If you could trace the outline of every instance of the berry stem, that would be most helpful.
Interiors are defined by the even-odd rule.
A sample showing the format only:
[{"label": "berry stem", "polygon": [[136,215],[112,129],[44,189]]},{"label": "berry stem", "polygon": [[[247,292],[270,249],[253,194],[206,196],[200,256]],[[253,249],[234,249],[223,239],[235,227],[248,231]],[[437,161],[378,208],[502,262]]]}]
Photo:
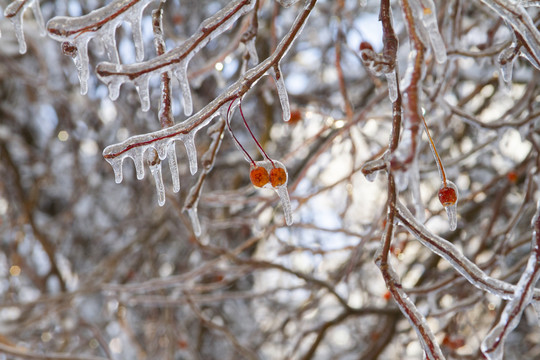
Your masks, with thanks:
[{"label": "berry stem", "polygon": [[275,168],[275,164],[274,163],[267,154],[264,150],[262,146],[256,138],[250,128],[245,118],[242,110],[242,106],[241,99],[240,100],[239,107],[240,113],[244,123],[250,134],[253,139],[258,147],[266,158],[271,162],[273,167]]},{"label": "berry stem", "polygon": [[447,185],[447,180],[443,164],[437,151],[436,148],[435,144],[431,136],[426,122],[424,117],[420,116],[421,118],[429,140],[430,146],[432,150],[436,160],[439,171],[443,185],[445,188]]},{"label": "berry stem", "polygon": [[[249,154],[241,144],[234,134],[234,133],[230,125],[230,123],[229,114],[232,106],[236,99],[233,99],[230,104],[227,111],[226,119],[226,123],[231,134],[234,140],[239,147],[247,157],[250,161],[255,168],[257,166],[256,165],[254,161]],[[241,103],[240,101],[240,105],[241,107]]]}]

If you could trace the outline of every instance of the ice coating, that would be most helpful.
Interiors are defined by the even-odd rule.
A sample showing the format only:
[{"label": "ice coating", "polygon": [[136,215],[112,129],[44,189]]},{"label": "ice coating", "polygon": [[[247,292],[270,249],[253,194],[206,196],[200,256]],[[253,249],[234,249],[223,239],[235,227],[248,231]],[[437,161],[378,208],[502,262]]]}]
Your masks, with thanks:
[{"label": "ice coating", "polygon": [[283,115],[283,121],[289,121],[291,116],[290,107],[287,90],[286,89],[284,80],[280,69],[278,64],[278,66],[272,69],[271,72],[273,79],[274,79],[278,95],[282,109]]},{"label": "ice coating", "polygon": [[398,89],[396,73],[395,68],[394,70],[386,73],[385,74],[387,81],[389,96],[391,102],[395,102],[397,100],[398,96]]},{"label": "ice coating", "polygon": [[453,231],[457,228],[457,209],[456,205],[450,205],[445,207],[445,210],[447,214],[449,222],[449,228],[452,232]]},{"label": "ice coating", "polygon": [[449,226],[450,230],[454,231],[457,227],[457,203],[459,199],[459,192],[457,186],[452,182],[447,180],[445,184],[439,189],[438,196],[441,203],[444,207],[447,213],[449,221]]},{"label": "ice coating", "polygon": [[197,206],[187,209],[188,214],[190,219],[191,220],[194,233],[196,236],[200,236],[202,233],[202,231],[198,215],[198,210]]},{"label": "ice coating", "polygon": [[521,4],[510,1],[498,0],[480,0],[494,10],[496,12],[504,19],[507,24],[511,25],[514,30],[521,35],[523,42],[522,46],[526,49],[522,52],[528,60],[538,69],[540,69],[540,32],[535,25],[529,14]]},{"label": "ice coating", "polygon": [[420,18],[426,30],[433,52],[438,63],[442,64],[446,62],[447,58],[446,48],[443,40],[439,31],[437,22],[435,5],[432,0],[421,0],[421,9],[419,12]]},{"label": "ice coating", "polygon": [[[165,203],[165,187],[163,182],[162,173],[161,160],[157,159],[152,160],[154,161],[149,161],[149,167],[152,175],[154,179],[156,185],[156,189],[158,196],[158,202],[159,206],[163,206]],[[155,153],[153,150],[150,154]],[[155,159],[155,155],[154,156]]]},{"label": "ice coating", "polygon": [[[218,96],[198,112],[183,122],[160,130],[155,132],[131,137],[120,143],[108,146],[103,152],[103,156],[111,165],[115,173],[115,180],[120,183],[122,179],[122,161],[127,157],[132,158],[135,162],[142,161],[142,152],[151,147],[158,148],[158,143],[179,140],[183,141],[182,135],[193,132],[193,134],[210,123],[215,116],[222,115],[222,119],[225,119],[226,109],[230,101],[237,100],[245,94],[253,84],[266,74],[272,66],[288,51],[303,27],[315,5],[315,1],[309,1],[303,10],[296,18],[290,29],[278,44],[275,52],[259,64],[245,72],[241,77]],[[109,63],[108,67],[114,70],[121,69],[123,65]],[[243,7],[247,4],[240,0],[230,4],[239,4]],[[156,73],[161,73],[163,69],[155,69]],[[118,74],[110,77],[115,79]],[[192,150],[192,157],[196,159]],[[225,17],[226,12],[220,16]],[[285,209],[291,208],[284,205]]]},{"label": "ice coating", "polygon": [[178,166],[177,160],[175,143],[173,141],[167,148],[167,157],[173,183],[173,191],[176,193],[180,191],[179,171]]},{"label": "ice coating", "polygon": [[[142,36],[140,35],[140,19],[146,6],[151,2],[156,0],[115,0],[110,3],[85,15],[78,17],[72,17],[58,16],[51,19],[47,24],[47,32],[53,39],[62,43],[67,42],[77,47],[77,53],[74,59],[81,85],[81,94],[86,94],[87,90],[87,82],[89,74],[89,68],[87,48],[88,43],[92,38],[96,37],[101,40],[107,52],[110,61],[118,64],[119,60],[115,38],[116,29],[121,25],[123,21],[128,21],[133,25],[139,25],[133,30],[135,46],[138,50],[137,57],[143,55],[142,44]],[[115,90],[115,86],[119,88],[120,84],[115,84],[112,88],[113,93]],[[118,95],[113,96],[111,93],[110,97],[116,99]],[[134,18],[139,19],[134,24]],[[108,90],[111,92],[111,85]]]},{"label": "ice coating", "polygon": [[505,83],[510,84],[512,80],[513,65],[516,58],[516,48],[517,44],[513,43],[510,47],[506,48],[499,54],[498,59],[498,63],[500,72],[503,79]]},{"label": "ice coating", "polygon": [[297,0],[277,0],[281,6],[285,7],[286,8],[291,6],[297,2],[299,1]]},{"label": "ice coating", "polygon": [[246,47],[249,55],[250,57],[250,62],[253,66],[254,65],[258,64],[259,60],[255,44],[256,38],[254,35],[253,37],[245,42]]},{"label": "ice coating", "polygon": [[[491,277],[484,272],[474,263],[467,258],[461,251],[448,241],[429,231],[424,225],[417,221],[407,208],[399,200],[396,205],[398,218],[408,231],[413,235],[425,246],[433,252],[448,261],[456,271],[465,277],[471,284],[480,289],[506,300],[512,299],[516,290],[516,286],[500,280]],[[534,289],[534,295],[536,299],[540,298],[540,290]]]},{"label": "ice coating", "polygon": [[190,88],[188,80],[187,70],[189,59],[186,59],[180,63],[174,72],[176,77],[178,80],[181,88],[182,94],[182,102],[184,110],[184,115],[189,116],[192,114],[193,110],[192,100]]},{"label": "ice coating", "polygon": [[[389,277],[384,277],[388,287],[392,289],[392,295],[400,310],[415,330],[417,334],[424,351],[425,358],[430,360],[439,359],[444,359],[442,352],[431,329],[427,325],[426,319],[411,300],[403,289],[400,282],[399,277],[390,264],[387,265],[385,270]],[[376,256],[377,261],[376,262],[378,267],[381,268],[380,256]],[[431,343],[426,344],[425,338]]]},{"label": "ice coating", "polygon": [[252,9],[255,2],[250,0],[237,0],[231,2],[215,14],[200,24],[199,29],[181,45],[165,53],[150,60],[131,64],[116,64],[109,62],[101,62],[96,68],[96,72],[99,79],[106,84],[109,88],[111,98],[118,98],[117,91],[123,83],[128,82],[136,83],[140,77],[150,77],[168,71],[173,71],[181,83],[184,106],[184,112],[188,117],[192,112],[192,105],[187,78],[187,69],[190,59],[210,41],[226,31],[238,18]]},{"label": "ice coating", "polygon": [[540,231],[540,222],[537,211],[533,224],[535,228],[532,241],[532,250],[525,269],[520,278],[512,298],[506,305],[502,313],[498,324],[490,331],[481,344],[481,350],[488,360],[503,360],[504,343],[509,334],[516,328],[519,323],[524,310],[531,302],[533,295],[534,286],[537,282],[540,276]]},{"label": "ice coating", "polygon": [[142,76],[144,77],[137,78],[134,83],[137,91],[139,95],[139,97],[141,104],[141,110],[145,112],[149,110],[150,108],[149,80],[150,80],[149,76]]},{"label": "ice coating", "polygon": [[[133,136],[120,143],[106,147],[103,152],[104,159],[112,165],[115,176],[116,183],[122,182],[122,166],[124,159],[131,158],[134,162],[138,180],[144,178],[144,165],[145,153],[148,151],[157,153],[160,162],[169,157],[168,161],[173,182],[173,189],[176,193],[180,189],[180,185],[178,167],[176,160],[175,141],[182,141],[185,145],[190,166],[191,173],[194,174],[197,170],[197,157],[194,139],[195,135],[199,129],[205,127],[212,119],[216,114],[207,118],[197,126],[186,122],[181,123],[171,127],[147,134]],[[155,179],[161,178],[161,165],[159,165],[159,169],[150,167]],[[156,183],[161,206],[161,199],[165,200],[160,194],[163,181]]]},{"label": "ice coating", "polygon": [[187,134],[182,134],[180,137],[184,144],[187,152],[190,170],[191,175],[193,175],[197,172],[198,168],[197,161],[197,155],[195,143],[195,131]]},{"label": "ice coating", "polygon": [[263,188],[272,189],[278,194],[283,210],[286,222],[288,226],[292,225],[293,221],[292,214],[292,209],[288,192],[287,188],[288,178],[288,174],[285,166],[280,162],[276,160],[269,161],[269,159],[264,160],[255,162],[255,165],[265,168],[269,173],[275,167],[284,169],[287,176],[286,180],[281,186],[274,187],[269,183],[263,186]]},{"label": "ice coating", "polygon": [[26,10],[30,7],[33,11],[34,15],[42,36],[45,35],[45,29],[43,17],[41,11],[39,0],[14,0],[4,9],[4,17],[9,18],[14,27],[15,33],[19,46],[19,53],[24,54],[27,50],[23,29],[23,17]]}]

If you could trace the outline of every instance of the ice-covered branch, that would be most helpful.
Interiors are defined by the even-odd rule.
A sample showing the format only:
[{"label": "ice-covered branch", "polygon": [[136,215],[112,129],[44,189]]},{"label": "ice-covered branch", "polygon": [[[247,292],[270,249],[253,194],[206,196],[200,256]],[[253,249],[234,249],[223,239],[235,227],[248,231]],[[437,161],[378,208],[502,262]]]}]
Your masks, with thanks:
[{"label": "ice-covered branch", "polygon": [[388,260],[388,255],[390,251],[390,246],[393,239],[394,227],[394,220],[396,213],[397,192],[393,175],[389,173],[388,178],[388,188],[387,211],[385,228],[382,235],[381,244],[376,256],[376,263],[380,270],[385,282],[386,286],[394,300],[403,314],[416,331],[421,344],[424,350],[427,359],[433,360],[438,359],[445,359],[432,331],[427,324],[425,317],[420,313],[414,303],[408,296],[403,289],[399,277],[392,267]]},{"label": "ice-covered branch", "polygon": [[536,68],[540,69],[540,31],[538,30],[530,16],[522,5],[522,4],[511,1],[497,0],[480,0],[487,5],[500,15],[508,24],[510,24],[517,34],[519,34],[522,40],[522,53]]},{"label": "ice-covered branch", "polygon": [[484,355],[490,360],[503,360],[504,343],[510,332],[514,330],[519,323],[524,310],[532,300],[534,287],[540,276],[540,214],[538,209],[533,221],[533,233],[531,253],[524,271],[516,287],[515,292],[512,298],[506,305],[497,325],[491,330],[482,343],[481,347]]},{"label": "ice-covered branch", "polygon": [[[183,122],[165,129],[150,133],[131,137],[120,143],[106,147],[103,152],[103,156],[112,165],[115,175],[115,181],[119,184],[122,180],[122,164],[124,159],[129,157],[134,161],[138,180],[144,176],[144,161],[147,150],[156,151],[160,161],[164,160],[169,154],[174,154],[171,149],[176,141],[184,141],[189,161],[191,174],[197,173],[197,160],[195,144],[195,135],[197,131],[209,124],[214,117],[219,115],[219,110],[231,101],[241,97],[263,76],[274,66],[278,63],[289,49],[305,23],[317,0],[306,1],[306,6],[295,20],[289,31],[284,37],[272,55],[255,67],[249,70],[219,96],[194,115]],[[178,172],[172,172],[173,181],[177,181]],[[160,72],[167,69],[160,68]]]},{"label": "ice-covered branch", "polygon": [[[510,300],[513,298],[517,288],[516,286],[500,280],[492,278],[471,261],[458,249],[453,244],[431,232],[422,224],[418,222],[406,207],[402,203],[398,202],[396,207],[398,212],[397,217],[406,228],[413,235],[426,247],[449,262],[455,270],[466,278],[471,284],[480,289],[489,292],[506,300]],[[534,299],[540,299],[540,289],[534,289]]]},{"label": "ice-covered branch", "polygon": [[154,0],[115,0],[105,6],[80,17],[70,17],[60,16],[52,18],[47,24],[47,31],[52,38],[63,43],[63,48],[68,44],[76,49],[69,53],[73,58],[77,69],[81,87],[81,94],[86,94],[89,74],[88,43],[92,38],[97,37],[103,42],[109,59],[117,65],[119,60],[115,37],[116,33],[116,28],[120,26],[123,21],[129,21],[133,34],[137,61],[142,61],[144,57],[144,52],[141,28],[141,20],[145,7]]},{"label": "ice-covered branch", "polygon": [[41,12],[39,0],[15,0],[6,7],[4,11],[4,16],[12,21],[19,46],[19,52],[22,54],[26,53],[27,48],[24,36],[23,27],[23,17],[25,12],[28,8],[32,9],[37,23],[41,30],[43,35],[45,35],[45,29],[43,17]]},{"label": "ice-covered branch", "polygon": [[150,107],[150,102],[148,86],[150,77],[165,72],[172,71],[178,79],[182,90],[182,97],[184,112],[188,116],[192,114],[192,102],[187,73],[187,69],[190,59],[210,41],[226,31],[238,18],[252,9],[254,4],[254,0],[237,0],[230,3],[211,17],[201,23],[196,33],[179,46],[159,56],[147,61],[133,64],[120,65],[106,62],[98,64],[96,71],[99,79],[108,85],[110,98],[114,100],[118,98],[121,85],[126,82],[133,82],[139,94],[143,111],[147,111]]},{"label": "ice-covered branch", "polygon": [[[170,71],[166,71],[161,74],[161,101],[158,115],[162,128],[171,127],[174,123],[172,108],[171,87],[171,79],[172,75]],[[161,0],[159,7],[152,12],[152,20],[154,35],[154,43],[157,55],[159,56],[164,54],[166,50],[166,45],[163,36],[163,27],[162,23],[163,9],[164,2]]]}]

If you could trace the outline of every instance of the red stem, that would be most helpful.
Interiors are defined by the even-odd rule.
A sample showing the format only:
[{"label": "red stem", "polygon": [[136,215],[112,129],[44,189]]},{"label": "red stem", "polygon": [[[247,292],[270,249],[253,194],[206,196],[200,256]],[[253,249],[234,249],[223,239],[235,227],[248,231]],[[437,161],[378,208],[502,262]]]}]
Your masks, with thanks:
[{"label": "red stem", "polygon": [[234,133],[230,125],[230,121],[229,116],[230,110],[233,104],[236,99],[233,99],[230,104],[227,111],[226,118],[226,122],[229,130],[234,140],[251,162],[253,166],[257,166],[256,165],[254,161],[249,154],[241,144],[234,134]]},{"label": "red stem", "polygon": [[240,113],[244,123],[250,134],[253,139],[258,147],[266,158],[271,162],[273,167],[275,168],[275,164],[274,163],[267,154],[264,150],[263,148],[254,135],[249,126],[244,116],[242,109],[241,101],[240,99],[239,107]]}]

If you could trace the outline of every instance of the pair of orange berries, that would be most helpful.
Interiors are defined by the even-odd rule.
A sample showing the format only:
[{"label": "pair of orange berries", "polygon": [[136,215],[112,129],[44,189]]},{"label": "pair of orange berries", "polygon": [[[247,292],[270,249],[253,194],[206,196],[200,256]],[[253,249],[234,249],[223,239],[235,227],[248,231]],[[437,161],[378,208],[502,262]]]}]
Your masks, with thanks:
[{"label": "pair of orange berries", "polygon": [[272,187],[276,188],[286,183],[287,179],[287,174],[284,168],[276,167],[272,168],[269,173],[268,170],[262,166],[252,165],[252,168],[250,172],[250,179],[252,183],[255,187],[263,187],[267,184],[270,183]]}]

